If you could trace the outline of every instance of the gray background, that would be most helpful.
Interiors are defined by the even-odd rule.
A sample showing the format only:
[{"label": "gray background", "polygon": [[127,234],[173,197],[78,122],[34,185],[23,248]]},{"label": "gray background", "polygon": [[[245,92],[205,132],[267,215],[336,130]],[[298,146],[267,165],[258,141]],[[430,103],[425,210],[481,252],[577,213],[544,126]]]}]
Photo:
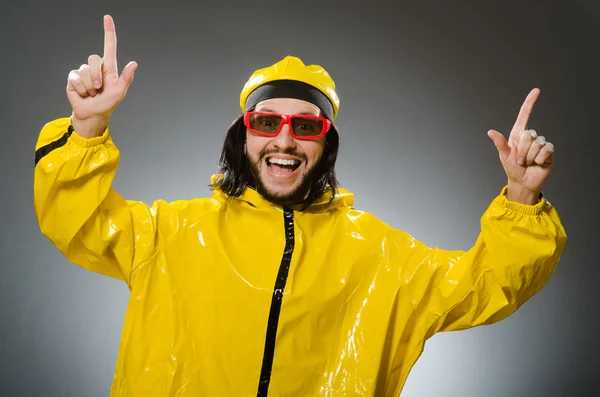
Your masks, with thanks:
[{"label": "gray background", "polygon": [[496,325],[433,337],[408,379],[402,396],[590,396],[598,393],[599,277],[597,192],[598,134],[597,65],[592,60],[598,49],[599,2],[484,1],[342,2],[175,2],[169,6],[142,2],[57,1],[1,3],[2,142],[0,156],[0,368],[0,396],[108,396],[128,297],[126,284],[81,269],[67,262],[38,231],[32,205],[32,177],[35,141],[44,122],[71,114],[64,90],[68,72],[79,67],[91,53],[103,53],[102,15],[112,14],[117,25],[119,67],[134,59],[140,64],[130,91],[112,118],[113,135],[123,157],[114,187],[127,198],[149,202],[208,196],[208,179],[215,170],[226,127],[239,112],[238,93],[252,72],[290,54],[325,67],[335,79],[342,102],[338,122],[342,141],[338,169],[342,185],[356,194],[357,208],[369,211],[428,244],[451,249],[468,249],[477,237],[480,216],[506,181],[495,147],[485,133],[492,127],[507,134],[525,97],[534,86],[542,90],[529,125],[556,145],[556,165],[543,191],[560,212],[570,240],[559,267],[547,286],[510,318]]}]

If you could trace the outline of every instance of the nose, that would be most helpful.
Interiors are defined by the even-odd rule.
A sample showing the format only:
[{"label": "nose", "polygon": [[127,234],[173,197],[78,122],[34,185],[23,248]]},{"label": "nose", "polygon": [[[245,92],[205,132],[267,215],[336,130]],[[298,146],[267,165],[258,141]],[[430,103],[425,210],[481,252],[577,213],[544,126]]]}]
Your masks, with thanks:
[{"label": "nose", "polygon": [[282,127],[281,131],[277,136],[273,138],[273,145],[283,150],[293,148],[295,148],[297,144],[294,138],[291,133],[289,124],[285,123]]}]

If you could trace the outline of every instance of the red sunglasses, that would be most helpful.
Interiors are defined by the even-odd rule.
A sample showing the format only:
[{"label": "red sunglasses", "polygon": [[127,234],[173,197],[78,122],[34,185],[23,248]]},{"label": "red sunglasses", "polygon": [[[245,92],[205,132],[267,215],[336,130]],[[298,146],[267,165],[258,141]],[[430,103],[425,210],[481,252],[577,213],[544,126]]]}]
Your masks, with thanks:
[{"label": "red sunglasses", "polygon": [[331,121],[323,117],[308,115],[293,115],[281,114],[273,112],[265,112],[253,111],[245,113],[243,118],[245,126],[253,133],[259,135],[269,137],[275,137],[281,132],[283,125],[287,123],[290,128],[291,135],[297,139],[304,139],[306,140],[319,138],[327,133],[331,127]]}]

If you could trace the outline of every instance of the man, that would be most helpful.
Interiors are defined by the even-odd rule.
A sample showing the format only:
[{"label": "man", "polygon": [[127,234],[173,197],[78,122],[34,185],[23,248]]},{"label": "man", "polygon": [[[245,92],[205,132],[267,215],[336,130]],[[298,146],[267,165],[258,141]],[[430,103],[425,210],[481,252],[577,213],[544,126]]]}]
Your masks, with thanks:
[{"label": "man", "polygon": [[539,92],[536,88],[526,99],[508,141],[497,131],[489,131],[509,180],[481,217],[481,234],[468,252],[428,248],[405,232],[394,229],[368,213],[353,209],[353,194],[337,186],[334,169],[339,136],[333,123],[340,107],[333,80],[323,68],[289,57],[253,73],[240,94],[241,116],[232,124],[225,139],[220,170],[212,179],[213,197],[168,203],[160,199],[151,206],[122,198],[111,186],[120,157],[107,127],[109,116],[125,95],[138,65],[130,63],[117,75],[115,26],[111,17],[105,16],[105,56],[91,56],[87,64],[69,74],[67,92],[74,113],[43,126],[36,148],[35,209],[41,230],[69,260],[89,270],[126,281],[131,292],[110,396],[398,396],[410,371],[423,350],[425,341],[437,332],[457,330],[493,323],[507,317],[543,287],[557,265],[566,243],[566,234],[555,209],[540,191],[552,167],[554,147],[525,126]]}]

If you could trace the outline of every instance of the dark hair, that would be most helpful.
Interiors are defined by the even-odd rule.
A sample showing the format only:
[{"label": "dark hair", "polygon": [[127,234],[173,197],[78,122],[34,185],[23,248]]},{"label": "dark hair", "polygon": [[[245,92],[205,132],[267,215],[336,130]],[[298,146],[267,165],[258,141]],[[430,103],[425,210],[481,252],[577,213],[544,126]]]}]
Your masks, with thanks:
[{"label": "dark hair", "polygon": [[[233,122],[227,131],[219,161],[219,168],[216,179],[210,186],[213,190],[218,189],[230,197],[239,197],[247,187],[253,187],[253,175],[251,166],[244,150],[246,141],[246,128],[244,124],[242,115]],[[327,133],[323,155],[313,171],[309,183],[308,195],[304,201],[302,209],[306,209],[329,189],[331,189],[330,203],[333,199],[337,191],[338,183],[335,171],[335,167],[339,146],[339,133],[332,123],[331,130]]]}]

